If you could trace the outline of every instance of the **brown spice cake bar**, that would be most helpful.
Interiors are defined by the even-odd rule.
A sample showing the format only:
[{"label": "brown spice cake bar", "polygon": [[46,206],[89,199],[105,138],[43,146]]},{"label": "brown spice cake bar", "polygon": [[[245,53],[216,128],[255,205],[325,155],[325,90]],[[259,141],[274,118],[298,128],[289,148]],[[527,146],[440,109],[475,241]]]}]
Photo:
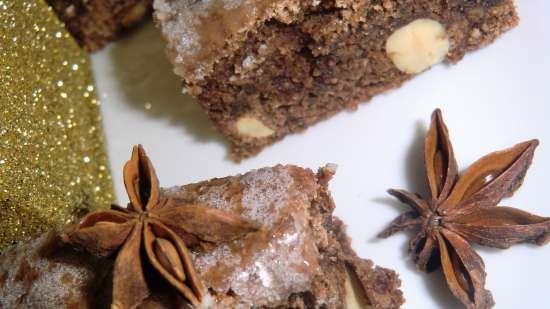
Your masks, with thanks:
[{"label": "brown spice cake bar", "polygon": [[[195,308],[230,309],[245,308],[282,309],[287,308],[362,309],[373,308],[388,309],[399,308],[403,301],[398,278],[394,271],[374,266],[371,261],[359,258],[351,248],[343,223],[332,215],[335,206],[328,190],[328,183],[335,170],[329,166],[321,169],[317,173],[294,166],[279,166],[252,171],[243,175],[218,179],[162,190],[159,199],[169,198],[179,205],[201,205],[207,209],[215,209],[254,224],[258,229],[238,239],[217,243],[202,240],[190,249],[193,263],[206,292],[206,298]],[[10,248],[0,255],[0,308],[13,309],[96,309],[109,308],[113,297],[113,256],[97,257],[64,244],[56,233],[50,233]],[[146,271],[151,294],[134,309],[161,309],[188,308],[180,295],[172,293],[166,280]],[[128,309],[114,304],[111,308]],[[201,223],[196,220],[192,223],[198,227]],[[115,222],[101,222],[106,226]],[[202,226],[207,229],[216,227]]]},{"label": "brown spice cake bar", "polygon": [[168,44],[168,54],[177,74],[183,78],[185,89],[196,97],[216,127],[230,140],[234,157],[238,159],[256,154],[263,148],[290,133],[297,132],[344,109],[355,109],[359,102],[368,100],[378,93],[397,87],[415,75],[442,61],[457,63],[466,52],[487,45],[502,33],[516,25],[518,21],[513,0],[281,0],[154,0],[154,6],[156,19]]},{"label": "brown spice cake bar", "polygon": [[114,39],[123,31],[133,26],[142,20],[143,18],[150,10],[152,0],[46,0],[53,8],[61,20],[65,23],[68,30],[83,47],[89,51],[94,51],[101,48],[110,41]]}]

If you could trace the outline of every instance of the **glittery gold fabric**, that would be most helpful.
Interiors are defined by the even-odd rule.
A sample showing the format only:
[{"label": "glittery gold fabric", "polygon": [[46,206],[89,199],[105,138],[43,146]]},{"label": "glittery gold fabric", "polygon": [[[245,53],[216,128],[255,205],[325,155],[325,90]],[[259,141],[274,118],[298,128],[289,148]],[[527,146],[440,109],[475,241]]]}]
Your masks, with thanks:
[{"label": "glittery gold fabric", "polygon": [[89,210],[96,210],[108,206],[113,199],[113,191],[107,158],[105,153],[98,99],[95,94],[89,59],[86,53],[80,49],[48,6],[41,0],[0,0],[0,250],[12,243],[57,225],[69,223]]}]

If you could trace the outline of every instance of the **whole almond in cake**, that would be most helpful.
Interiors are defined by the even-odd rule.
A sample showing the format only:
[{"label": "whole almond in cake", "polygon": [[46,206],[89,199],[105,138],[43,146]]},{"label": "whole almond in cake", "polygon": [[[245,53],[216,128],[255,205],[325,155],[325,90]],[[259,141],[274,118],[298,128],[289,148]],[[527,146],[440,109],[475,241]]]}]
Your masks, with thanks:
[{"label": "whole almond in cake", "polygon": [[412,74],[417,74],[429,68],[434,65],[443,61],[449,50],[450,44],[445,27],[440,23],[432,19],[420,18],[396,30],[390,35],[386,41],[386,52],[388,56],[399,70],[405,73]]}]

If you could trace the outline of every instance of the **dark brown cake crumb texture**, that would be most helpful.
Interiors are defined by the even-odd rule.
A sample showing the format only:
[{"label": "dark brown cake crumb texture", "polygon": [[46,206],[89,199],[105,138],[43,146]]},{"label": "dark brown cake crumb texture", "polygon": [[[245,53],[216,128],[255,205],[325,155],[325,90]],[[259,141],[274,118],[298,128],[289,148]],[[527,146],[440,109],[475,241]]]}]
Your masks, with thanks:
[{"label": "dark brown cake crumb texture", "polygon": [[[404,73],[398,70],[385,51],[385,44],[389,36],[397,29],[419,18],[428,18],[439,22],[445,27],[450,44],[446,60],[451,63],[457,63],[467,51],[477,49],[490,43],[500,34],[516,25],[518,20],[512,0],[473,1],[469,0],[434,1],[425,0],[385,1],[323,1],[315,7],[311,1],[300,1],[301,11],[293,16],[292,21],[269,20],[256,29],[250,30],[242,43],[228,41],[227,46],[241,46],[230,56],[219,60],[204,80],[188,82],[186,86],[191,94],[195,95],[218,130],[231,140],[233,157],[237,160],[254,155],[266,146],[291,133],[298,132],[345,109],[355,110],[360,102],[368,101],[375,95],[399,86],[414,75]],[[241,117],[253,118],[262,124],[252,124],[261,137],[252,137],[241,134],[236,124]]]}]

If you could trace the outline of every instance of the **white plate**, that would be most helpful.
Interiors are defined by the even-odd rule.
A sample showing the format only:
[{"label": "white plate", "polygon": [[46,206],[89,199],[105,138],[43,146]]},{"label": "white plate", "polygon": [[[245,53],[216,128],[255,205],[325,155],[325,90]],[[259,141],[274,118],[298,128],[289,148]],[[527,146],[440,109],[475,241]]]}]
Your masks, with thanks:
[{"label": "white plate", "polygon": [[[439,65],[396,90],[376,97],[353,113],[342,113],[309,129],[305,133],[290,136],[268,148],[257,156],[236,165],[227,158],[227,146],[222,137],[214,131],[202,111],[189,97],[181,94],[180,83],[164,56],[164,46],[157,30],[150,24],[93,56],[94,69],[102,106],[110,159],[119,200],[126,203],[121,176],[123,163],[129,158],[131,145],[142,143],[152,158],[163,186],[182,184],[244,172],[251,169],[283,163],[291,163],[315,169],[328,162],[337,163],[340,167],[331,185],[332,193],[337,205],[336,214],[346,221],[355,248],[361,256],[371,258],[379,265],[392,268],[399,272],[406,299],[405,309],[462,308],[447,289],[441,273],[426,274],[417,271],[405,252],[409,235],[402,233],[384,241],[376,240],[375,235],[403,210],[386,193],[387,188],[393,187],[424,191],[422,152],[421,142],[432,111],[438,106],[443,109],[460,166],[464,168],[481,156],[531,138],[539,138],[541,143],[523,186],[512,198],[504,200],[502,204],[514,206],[541,215],[550,216],[550,199],[544,196],[550,187],[550,0],[524,0],[518,4],[522,19],[520,26],[505,34],[489,47],[467,55],[457,66]],[[494,308],[548,308],[550,303],[548,296],[550,272],[550,246],[517,245],[507,251],[475,247],[486,263],[488,289],[492,291],[497,304]]]}]

